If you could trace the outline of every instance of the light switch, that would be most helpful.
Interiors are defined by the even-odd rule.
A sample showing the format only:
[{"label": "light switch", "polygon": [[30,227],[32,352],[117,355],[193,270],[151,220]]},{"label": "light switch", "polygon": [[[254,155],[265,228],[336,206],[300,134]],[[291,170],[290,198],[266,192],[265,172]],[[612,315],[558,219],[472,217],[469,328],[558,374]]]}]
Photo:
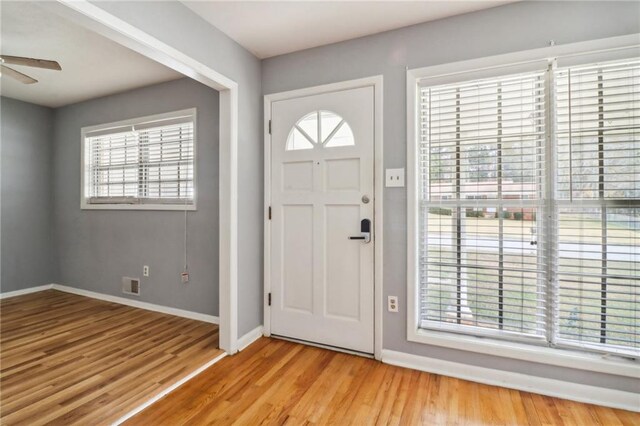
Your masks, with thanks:
[{"label": "light switch", "polygon": [[385,187],[405,187],[405,171],[402,167],[398,169],[386,169],[386,182]]}]

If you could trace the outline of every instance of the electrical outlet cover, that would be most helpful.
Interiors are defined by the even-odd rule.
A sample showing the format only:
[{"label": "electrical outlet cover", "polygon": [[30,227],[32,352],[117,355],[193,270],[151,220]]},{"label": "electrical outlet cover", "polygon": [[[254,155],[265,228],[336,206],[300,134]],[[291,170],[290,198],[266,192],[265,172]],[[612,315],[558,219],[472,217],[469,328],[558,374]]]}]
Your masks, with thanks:
[{"label": "electrical outlet cover", "polygon": [[388,311],[391,312],[398,312],[398,298],[395,296],[388,296]]},{"label": "electrical outlet cover", "polygon": [[405,187],[405,171],[403,167],[398,169],[386,169],[386,173],[385,186],[388,187]]}]

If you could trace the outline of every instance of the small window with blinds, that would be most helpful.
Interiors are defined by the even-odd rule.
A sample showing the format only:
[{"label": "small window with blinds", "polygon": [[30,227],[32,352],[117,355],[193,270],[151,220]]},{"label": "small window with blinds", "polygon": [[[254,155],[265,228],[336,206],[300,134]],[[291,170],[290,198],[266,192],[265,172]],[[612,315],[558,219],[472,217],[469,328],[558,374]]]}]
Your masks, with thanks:
[{"label": "small window with blinds", "polygon": [[635,357],[640,356],[640,58],[573,66],[557,66],[559,60],[549,59],[547,69],[486,79],[453,83],[449,79],[433,78],[448,84],[429,85],[430,78],[422,80],[417,87],[419,99],[417,170],[417,255],[419,328],[525,341],[551,346]]},{"label": "small window with blinds", "polygon": [[88,128],[83,129],[84,151],[84,204],[96,208],[111,206],[144,206],[148,208],[155,206],[194,206],[195,118],[195,110],[187,110],[150,117]]},{"label": "small window with blinds", "polygon": [[545,124],[545,77],[543,71],[461,83],[421,88],[419,172],[421,179],[419,226],[420,230],[420,244],[421,326],[425,328],[502,336],[545,337],[546,295],[544,285],[546,266],[538,241],[540,226],[538,219],[543,208]]},{"label": "small window with blinds", "polygon": [[640,350],[640,60],[633,60],[559,69],[555,73],[557,166],[556,211],[558,238],[556,259],[558,304],[556,344],[638,354]]}]

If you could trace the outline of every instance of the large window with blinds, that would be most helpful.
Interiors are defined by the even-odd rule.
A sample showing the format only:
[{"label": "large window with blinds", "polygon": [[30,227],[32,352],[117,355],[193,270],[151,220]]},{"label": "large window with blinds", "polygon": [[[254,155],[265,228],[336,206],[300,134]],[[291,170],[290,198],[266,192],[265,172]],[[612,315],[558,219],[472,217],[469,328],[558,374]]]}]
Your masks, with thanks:
[{"label": "large window with blinds", "polygon": [[194,206],[195,132],[195,110],[187,110],[87,128],[83,129],[84,171],[83,187],[84,191],[84,206],[146,206]]},{"label": "large window with blinds", "polygon": [[555,292],[557,300],[556,325],[553,337],[557,343],[624,353],[631,352],[640,353],[640,59],[559,69],[554,73],[557,158],[556,164],[555,223],[557,241],[555,255]]},{"label": "large window with blinds", "polygon": [[435,84],[426,78],[418,84],[417,221],[418,328],[428,329],[621,354],[640,355],[640,60],[630,60],[563,67],[551,60],[524,72]]}]

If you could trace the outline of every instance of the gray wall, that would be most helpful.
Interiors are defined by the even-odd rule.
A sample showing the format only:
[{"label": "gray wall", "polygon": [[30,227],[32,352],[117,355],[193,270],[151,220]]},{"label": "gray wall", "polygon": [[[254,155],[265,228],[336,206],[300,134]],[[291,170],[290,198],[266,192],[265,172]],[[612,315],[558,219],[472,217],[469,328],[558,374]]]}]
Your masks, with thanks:
[{"label": "gray wall", "polygon": [[1,222],[0,226],[1,242],[1,261],[0,292],[7,292],[52,283],[56,276],[51,230],[51,213],[52,203],[50,187],[51,177],[51,138],[53,113],[51,109],[3,97],[0,100],[1,136],[0,175]]},{"label": "gray wall", "polygon": [[[127,297],[121,291],[122,276],[140,277],[141,281],[141,295],[128,297],[152,303],[218,316],[218,193],[219,101],[218,92],[193,80],[185,78],[55,109],[53,156],[53,180],[54,232],[60,272],[58,283],[101,293]],[[183,284],[180,278],[184,261],[184,211],[168,211],[80,210],[81,146],[81,127],[197,107],[197,211],[188,212],[188,257],[190,277],[189,283]],[[142,265],[150,265],[150,278],[142,277]]]},{"label": "gray wall", "polygon": [[[267,94],[380,74],[384,75],[384,168],[406,167],[406,67],[415,68],[543,47],[552,39],[561,44],[622,35],[640,32],[640,2],[522,2],[427,23],[353,40],[263,60],[263,93]],[[465,363],[614,388],[640,391],[640,384],[630,379],[545,366],[537,364],[474,354],[410,342],[406,338],[406,189],[391,188],[384,191],[384,295],[398,295],[401,309],[399,313],[384,313],[383,322],[384,348]]]},{"label": "gray wall", "polygon": [[261,62],[248,51],[179,2],[94,1],[95,5],[148,33],[158,39],[230,78],[239,84],[239,131],[238,135],[239,177],[238,282],[238,335],[242,336],[262,323],[263,245],[263,163]]}]

